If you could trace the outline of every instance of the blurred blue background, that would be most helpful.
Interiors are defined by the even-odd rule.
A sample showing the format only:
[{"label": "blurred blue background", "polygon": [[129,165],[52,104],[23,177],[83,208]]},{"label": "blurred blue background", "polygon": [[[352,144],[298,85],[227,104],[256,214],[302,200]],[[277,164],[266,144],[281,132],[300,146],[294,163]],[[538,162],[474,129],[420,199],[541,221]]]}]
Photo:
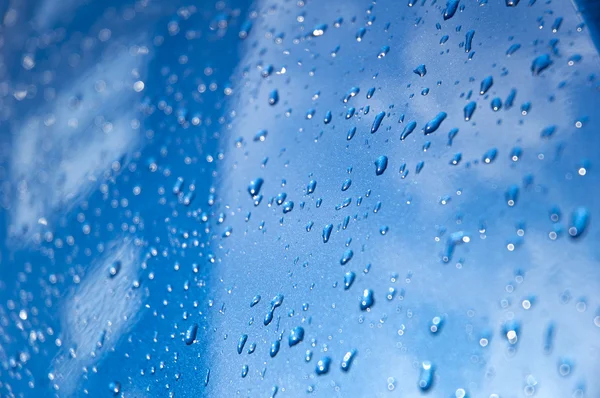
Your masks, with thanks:
[{"label": "blurred blue background", "polygon": [[0,391],[2,396],[349,397],[600,397],[600,287],[598,214],[600,181],[595,168],[600,147],[598,105],[597,4],[588,2],[518,0],[288,1],[161,1],[0,1]]}]

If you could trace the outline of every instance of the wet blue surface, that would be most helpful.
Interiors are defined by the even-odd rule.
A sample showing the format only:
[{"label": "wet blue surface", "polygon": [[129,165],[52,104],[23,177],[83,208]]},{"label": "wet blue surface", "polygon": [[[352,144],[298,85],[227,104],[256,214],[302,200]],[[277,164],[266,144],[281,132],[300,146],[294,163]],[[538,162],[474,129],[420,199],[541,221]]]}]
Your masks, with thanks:
[{"label": "wet blue surface", "polygon": [[600,294],[598,211],[599,180],[594,167],[598,157],[598,63],[592,11],[586,26],[570,1],[440,1],[214,2],[192,5],[183,1],[95,2],[68,1],[0,2],[0,223],[0,391],[2,396],[114,396],[383,397],[387,396],[512,397],[525,396],[595,397],[600,395]]}]

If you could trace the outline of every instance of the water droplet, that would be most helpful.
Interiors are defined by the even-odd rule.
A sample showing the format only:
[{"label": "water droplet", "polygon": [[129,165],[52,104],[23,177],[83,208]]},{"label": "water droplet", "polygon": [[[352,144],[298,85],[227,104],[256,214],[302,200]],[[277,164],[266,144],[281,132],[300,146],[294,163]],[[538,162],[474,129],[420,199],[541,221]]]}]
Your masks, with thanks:
[{"label": "water droplet", "polygon": [[330,123],[332,119],[332,115],[331,111],[327,111],[325,116],[324,119],[324,124],[328,124]]},{"label": "water droplet", "polygon": [[449,0],[447,3],[446,8],[443,14],[443,20],[447,20],[453,17],[457,11],[460,0]]},{"label": "water droplet", "polygon": [[279,95],[277,90],[276,89],[270,92],[268,101],[269,105],[273,106],[277,104],[279,100]]},{"label": "water droplet", "polygon": [[530,112],[531,108],[531,103],[529,102],[525,102],[521,107],[521,114],[524,116],[528,114]]},{"label": "water droplet", "polygon": [[555,134],[557,127],[558,126],[552,125],[543,129],[540,134],[541,138],[549,138]]},{"label": "water droplet", "polygon": [[453,141],[457,134],[458,134],[459,130],[458,128],[452,128],[448,133],[448,141],[447,145],[450,146],[452,146]]},{"label": "water droplet", "polygon": [[548,54],[542,54],[534,59],[531,66],[531,70],[533,75],[536,76],[543,72],[546,69],[553,64],[553,62]]},{"label": "water droplet", "polygon": [[360,303],[360,308],[362,311],[366,311],[370,309],[374,304],[375,299],[374,298],[374,294],[373,290],[369,289],[365,289],[363,292],[362,297]]},{"label": "water droplet", "polygon": [[519,193],[519,189],[517,185],[511,185],[507,190],[505,194],[505,199],[509,207],[513,207],[516,203],[518,198]]},{"label": "water droplet", "polygon": [[333,224],[327,224],[323,229],[322,237],[323,239],[323,243],[327,243],[329,240],[331,233],[333,229]]},{"label": "water droplet", "polygon": [[349,351],[344,355],[340,366],[342,371],[347,372],[349,371],[351,366],[352,362],[357,354],[357,350],[353,349],[353,350]]},{"label": "water droplet", "polygon": [[253,307],[260,302],[261,298],[261,296],[259,295],[255,295],[257,296],[254,296],[250,304],[251,309]]},{"label": "water droplet", "polygon": [[446,43],[448,41],[449,37],[448,35],[444,35],[440,40],[440,45],[442,45]]},{"label": "water droplet", "polygon": [[504,104],[505,111],[511,108],[512,108],[517,93],[516,89],[511,89],[511,90]]},{"label": "water droplet", "polygon": [[121,263],[121,262],[117,260],[112,263],[109,269],[109,276],[110,278],[114,278],[118,274],[121,269],[122,264]]},{"label": "water droplet", "polygon": [[502,106],[502,102],[500,98],[499,97],[495,97],[491,102],[491,107],[494,112],[496,112],[500,110]]},{"label": "water droplet", "polygon": [[253,142],[263,142],[265,141],[268,134],[267,130],[262,129],[264,130],[259,130],[255,135],[253,140],[255,141]]},{"label": "water droplet", "polygon": [[424,161],[419,161],[416,166],[415,173],[418,174],[420,173],[424,166]]},{"label": "water droplet", "polygon": [[248,193],[249,193],[251,197],[256,197],[259,193],[264,182],[265,181],[261,178],[257,178],[250,183],[248,187]]},{"label": "water droplet", "polygon": [[419,388],[423,391],[428,391],[432,387],[434,379],[434,367],[431,362],[427,361],[422,362],[418,384]]},{"label": "water droplet", "polygon": [[421,77],[423,77],[425,76],[427,72],[426,67],[424,64],[419,64],[413,71],[413,72]]},{"label": "water droplet", "polygon": [[294,202],[292,201],[288,201],[283,204],[283,212],[284,214],[288,213],[292,211],[294,207]]},{"label": "water droplet", "polygon": [[432,319],[429,326],[429,329],[432,334],[436,334],[440,332],[442,327],[444,323],[444,318],[439,316],[436,316],[432,318]]},{"label": "water droplet", "polygon": [[276,356],[280,349],[280,342],[279,340],[275,340],[271,345],[269,354],[272,358]]},{"label": "water droplet", "polygon": [[471,51],[472,47],[472,42],[475,32],[474,30],[470,30],[466,33],[465,42],[465,52],[468,53]]},{"label": "water droplet", "polygon": [[348,290],[352,285],[355,279],[356,275],[354,272],[350,271],[348,272],[346,272],[344,276],[344,290]]},{"label": "water droplet", "polygon": [[353,128],[350,128],[347,134],[347,139],[348,141],[352,139],[353,138],[355,134],[357,129],[356,127],[351,127]]},{"label": "water droplet", "polygon": [[237,349],[238,354],[241,354],[248,338],[248,336],[247,334],[243,334],[240,338],[238,342]]},{"label": "water droplet", "polygon": [[198,327],[199,326],[195,323],[191,325],[190,325],[185,334],[185,345],[189,345],[193,344],[196,338]]},{"label": "water droplet", "polygon": [[515,52],[521,48],[521,45],[517,43],[515,43],[510,46],[506,52],[506,55],[509,57],[515,53]]},{"label": "water droplet", "polygon": [[300,326],[297,326],[290,331],[288,342],[290,347],[294,346],[298,344],[303,341],[304,335],[304,328]]},{"label": "water droplet", "polygon": [[249,369],[248,365],[243,365],[242,368],[241,377],[244,378],[247,376]]},{"label": "water droplet", "polygon": [[121,390],[121,386],[120,382],[116,381],[113,381],[109,383],[109,390],[116,396],[120,394]]},{"label": "water droplet", "polygon": [[519,4],[520,0],[505,0],[505,3],[507,7],[515,7]]},{"label": "water droplet", "polygon": [[371,87],[368,91],[366,95],[367,100],[368,99],[371,99],[373,96],[375,92],[375,87]]},{"label": "water droplet", "polygon": [[465,121],[469,121],[472,117],[474,112],[476,109],[476,102],[472,101],[468,103],[467,103],[464,108],[464,117]]},{"label": "water droplet", "polygon": [[387,167],[388,163],[388,159],[387,156],[381,155],[383,156],[378,157],[374,163],[376,167],[376,175],[378,176],[382,175],[385,171]]},{"label": "water droplet", "polygon": [[386,45],[384,45],[381,49],[378,54],[378,58],[380,59],[386,56],[390,49],[390,47]]},{"label": "water droplet", "polygon": [[323,357],[322,359],[318,361],[315,371],[317,375],[324,375],[328,373],[330,368],[331,360],[329,357]]},{"label": "water droplet", "polygon": [[431,134],[437,130],[440,126],[447,116],[446,112],[440,112],[431,120],[424,126],[423,131],[425,135],[427,135]]},{"label": "water droplet", "polygon": [[306,191],[308,195],[314,193],[315,189],[316,189],[317,181],[315,180],[311,180],[307,185]]},{"label": "water droplet", "polygon": [[360,91],[359,87],[352,87],[346,94],[344,98],[343,97],[343,102],[346,103],[352,98],[356,96],[359,92]]},{"label": "water droplet", "polygon": [[404,128],[401,134],[400,138],[401,140],[405,140],[414,130],[416,128],[417,124],[415,121],[410,121]]},{"label": "water droplet", "polygon": [[353,117],[356,111],[354,107],[352,107],[348,109],[346,113],[345,118],[347,120]]},{"label": "water droplet", "polygon": [[312,36],[317,37],[321,36],[326,32],[327,28],[327,24],[318,24],[312,31]]},{"label": "water droplet", "polygon": [[349,189],[352,183],[352,180],[349,178],[343,182],[341,189],[343,191],[345,191]]},{"label": "water droplet", "polygon": [[459,152],[452,157],[452,158],[449,163],[452,165],[457,165],[461,162],[462,158],[462,154]]},{"label": "water droplet", "polygon": [[497,149],[495,148],[493,148],[489,150],[483,155],[483,159],[482,159],[484,163],[488,164],[492,163],[495,159],[497,155]]},{"label": "water droplet", "polygon": [[361,42],[366,32],[366,28],[362,27],[360,28],[359,28],[356,34],[356,40],[359,42]]},{"label": "water droplet", "polygon": [[489,76],[482,80],[482,81],[480,85],[480,95],[482,95],[486,94],[493,84],[493,77],[491,76]]},{"label": "water droplet", "polygon": [[353,256],[353,252],[351,249],[347,249],[343,254],[340,260],[340,264],[343,265],[347,264],[352,258]]},{"label": "water droplet", "polygon": [[568,232],[571,237],[576,238],[581,237],[585,231],[589,222],[590,217],[590,213],[585,207],[580,207],[575,209],[571,215],[571,221],[569,227]]},{"label": "water droplet", "polygon": [[376,132],[379,128],[386,114],[384,111],[382,111],[378,113],[375,118],[371,128],[371,132],[372,134]]}]

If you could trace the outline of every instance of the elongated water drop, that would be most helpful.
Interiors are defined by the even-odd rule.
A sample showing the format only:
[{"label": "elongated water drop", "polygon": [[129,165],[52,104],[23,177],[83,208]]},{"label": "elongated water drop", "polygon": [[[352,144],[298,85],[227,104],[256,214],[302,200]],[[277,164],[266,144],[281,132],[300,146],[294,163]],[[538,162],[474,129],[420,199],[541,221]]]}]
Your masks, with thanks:
[{"label": "elongated water drop", "polygon": [[421,367],[418,384],[419,388],[423,391],[428,391],[432,387],[434,378],[434,367],[430,361],[424,361],[421,365]]},{"label": "elongated water drop", "polygon": [[353,252],[351,249],[347,249],[343,254],[340,260],[340,264],[343,265],[347,264],[352,258],[353,256]]},{"label": "elongated water drop", "polygon": [[472,102],[467,103],[464,108],[464,117],[465,121],[469,121],[472,117],[476,109],[476,102],[474,101],[470,101]]},{"label": "elongated water drop", "polygon": [[248,336],[247,334],[243,334],[240,338],[238,342],[237,349],[238,354],[241,354],[246,343],[248,338]]},{"label": "elongated water drop", "polygon": [[400,138],[401,140],[405,140],[415,129],[417,125],[418,124],[414,121],[410,121],[404,128],[401,134]]},{"label": "elongated water drop", "polygon": [[583,235],[589,223],[590,213],[585,207],[580,207],[575,209],[571,215],[571,219],[568,231],[569,235],[573,238],[577,238]]},{"label": "elongated water drop", "polygon": [[493,77],[491,76],[487,76],[489,77],[484,78],[481,83],[480,86],[480,95],[482,95],[486,94],[488,90],[492,87],[493,83]]},{"label": "elongated water drop", "polygon": [[253,142],[263,142],[265,141],[268,134],[267,130],[262,129],[264,130],[259,130],[255,135],[253,140],[255,141]]},{"label": "elongated water drop", "polygon": [[553,64],[553,62],[548,54],[542,54],[534,59],[531,66],[531,70],[533,75],[536,76],[538,75]]},{"label": "elongated water drop", "polygon": [[380,59],[386,56],[390,49],[390,47],[386,45],[384,45],[380,50],[378,54],[378,58]]},{"label": "elongated water drop", "polygon": [[385,112],[384,111],[380,111],[376,116],[374,120],[371,128],[371,132],[372,134],[376,132],[379,128],[385,116]]},{"label": "elongated water drop", "polygon": [[308,195],[314,193],[315,190],[317,185],[317,181],[315,180],[311,180],[307,185],[306,191]]},{"label": "elongated water drop", "polygon": [[366,28],[362,27],[360,28],[359,28],[356,34],[356,40],[359,42],[361,42],[366,32]]},{"label": "elongated water drop", "polygon": [[375,92],[375,87],[371,87],[368,91],[366,95],[367,100],[368,99],[371,99],[373,96]]},{"label": "elongated water drop", "polygon": [[506,52],[506,55],[509,57],[515,53],[515,52],[521,48],[521,45],[517,43],[515,43],[510,46]]},{"label": "elongated water drop", "polygon": [[273,105],[272,106],[277,104],[279,100],[279,95],[277,90],[276,89],[270,92],[268,103],[269,101],[269,105]]},{"label": "elongated water drop", "polygon": [[324,124],[328,124],[330,123],[332,119],[332,115],[331,111],[327,111],[325,116],[324,119]]},{"label": "elongated water drop", "polygon": [[387,156],[381,155],[383,156],[378,157],[374,163],[376,167],[376,175],[378,176],[382,175],[385,171],[387,167],[388,163],[388,159]]},{"label": "elongated water drop", "polygon": [[443,20],[447,20],[453,17],[457,11],[460,0],[449,0],[447,3],[446,8],[443,15]]},{"label": "elongated water drop", "polygon": [[346,113],[345,118],[347,120],[353,117],[355,113],[356,109],[353,107],[352,107],[348,109]]},{"label": "elongated water drop", "polygon": [[353,138],[355,134],[357,129],[356,127],[351,127],[353,128],[350,128],[347,134],[347,137],[346,137],[348,141],[352,139]]},{"label": "elongated water drop", "polygon": [[452,146],[453,141],[455,137],[456,137],[459,131],[459,129],[457,128],[452,128],[448,133],[448,141],[447,145],[450,146]]},{"label": "elongated water drop", "polygon": [[323,243],[327,243],[329,240],[331,233],[333,229],[333,224],[327,224],[323,229],[322,237],[323,239]]},{"label": "elongated water drop", "polygon": [[498,97],[496,97],[492,99],[491,103],[491,107],[494,112],[496,112],[500,110],[502,106],[502,102],[500,98]]},{"label": "elongated water drop", "polygon": [[269,354],[272,358],[276,356],[280,349],[280,342],[279,340],[275,340],[271,345]]},{"label": "elongated water drop", "polygon": [[341,370],[345,372],[349,372],[352,362],[357,354],[357,350],[353,349],[353,350],[347,352],[343,357],[340,366]]},{"label": "elongated water drop", "polygon": [[352,87],[346,94],[344,98],[343,97],[343,102],[346,103],[352,98],[356,96],[360,91],[359,87]]},{"label": "elongated water drop", "polygon": [[423,131],[425,135],[427,135],[431,134],[437,130],[440,126],[447,116],[446,112],[440,112],[431,120],[424,126]]},{"label": "elongated water drop", "polygon": [[461,162],[462,158],[462,154],[459,152],[455,154],[450,161],[450,164],[453,165],[457,165]]},{"label": "elongated water drop", "polygon": [[549,138],[555,134],[557,127],[558,126],[552,125],[545,128],[541,131],[540,136],[543,138]]},{"label": "elongated water drop", "polygon": [[350,271],[348,272],[346,272],[344,276],[344,290],[348,290],[352,285],[355,279],[356,275],[354,272]]},{"label": "elongated water drop", "polygon": [[424,166],[425,161],[419,161],[416,166],[415,171],[416,174],[419,174],[422,170]]},{"label": "elongated water drop", "polygon": [[261,296],[259,295],[255,295],[257,296],[254,296],[250,304],[251,309],[253,307],[260,302],[261,298]]},{"label": "elongated water drop", "polygon": [[475,32],[474,30],[470,30],[466,33],[465,42],[465,52],[469,53],[471,51],[472,47],[472,42]]},{"label": "elongated water drop", "polygon": [[482,159],[485,164],[489,164],[493,162],[495,159],[497,155],[497,149],[495,148],[493,148],[489,150],[483,155],[483,159]]},{"label": "elongated water drop", "polygon": [[519,189],[517,185],[511,185],[507,190],[505,194],[505,198],[507,203],[509,207],[513,207],[516,203],[518,198],[519,193]]},{"label": "elongated water drop", "polygon": [[514,105],[514,101],[516,97],[517,92],[516,89],[511,89],[511,90],[504,104],[504,109],[506,110],[510,109]]},{"label": "elongated water drop", "polygon": [[185,334],[185,345],[189,345],[193,344],[196,338],[198,327],[197,323],[193,323],[195,324],[190,325]]}]

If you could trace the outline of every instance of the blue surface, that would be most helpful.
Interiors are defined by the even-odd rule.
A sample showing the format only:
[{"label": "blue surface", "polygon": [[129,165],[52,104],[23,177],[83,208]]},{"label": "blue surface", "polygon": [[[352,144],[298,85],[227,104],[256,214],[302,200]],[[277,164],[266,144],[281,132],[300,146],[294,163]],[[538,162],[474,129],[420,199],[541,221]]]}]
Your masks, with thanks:
[{"label": "blue surface", "polygon": [[600,397],[600,318],[599,179],[595,167],[598,157],[598,59],[593,11],[584,12],[588,25],[570,1],[476,1],[318,1],[194,2],[173,1],[105,2],[64,1],[0,2],[0,390],[1,396],[352,397]]}]

